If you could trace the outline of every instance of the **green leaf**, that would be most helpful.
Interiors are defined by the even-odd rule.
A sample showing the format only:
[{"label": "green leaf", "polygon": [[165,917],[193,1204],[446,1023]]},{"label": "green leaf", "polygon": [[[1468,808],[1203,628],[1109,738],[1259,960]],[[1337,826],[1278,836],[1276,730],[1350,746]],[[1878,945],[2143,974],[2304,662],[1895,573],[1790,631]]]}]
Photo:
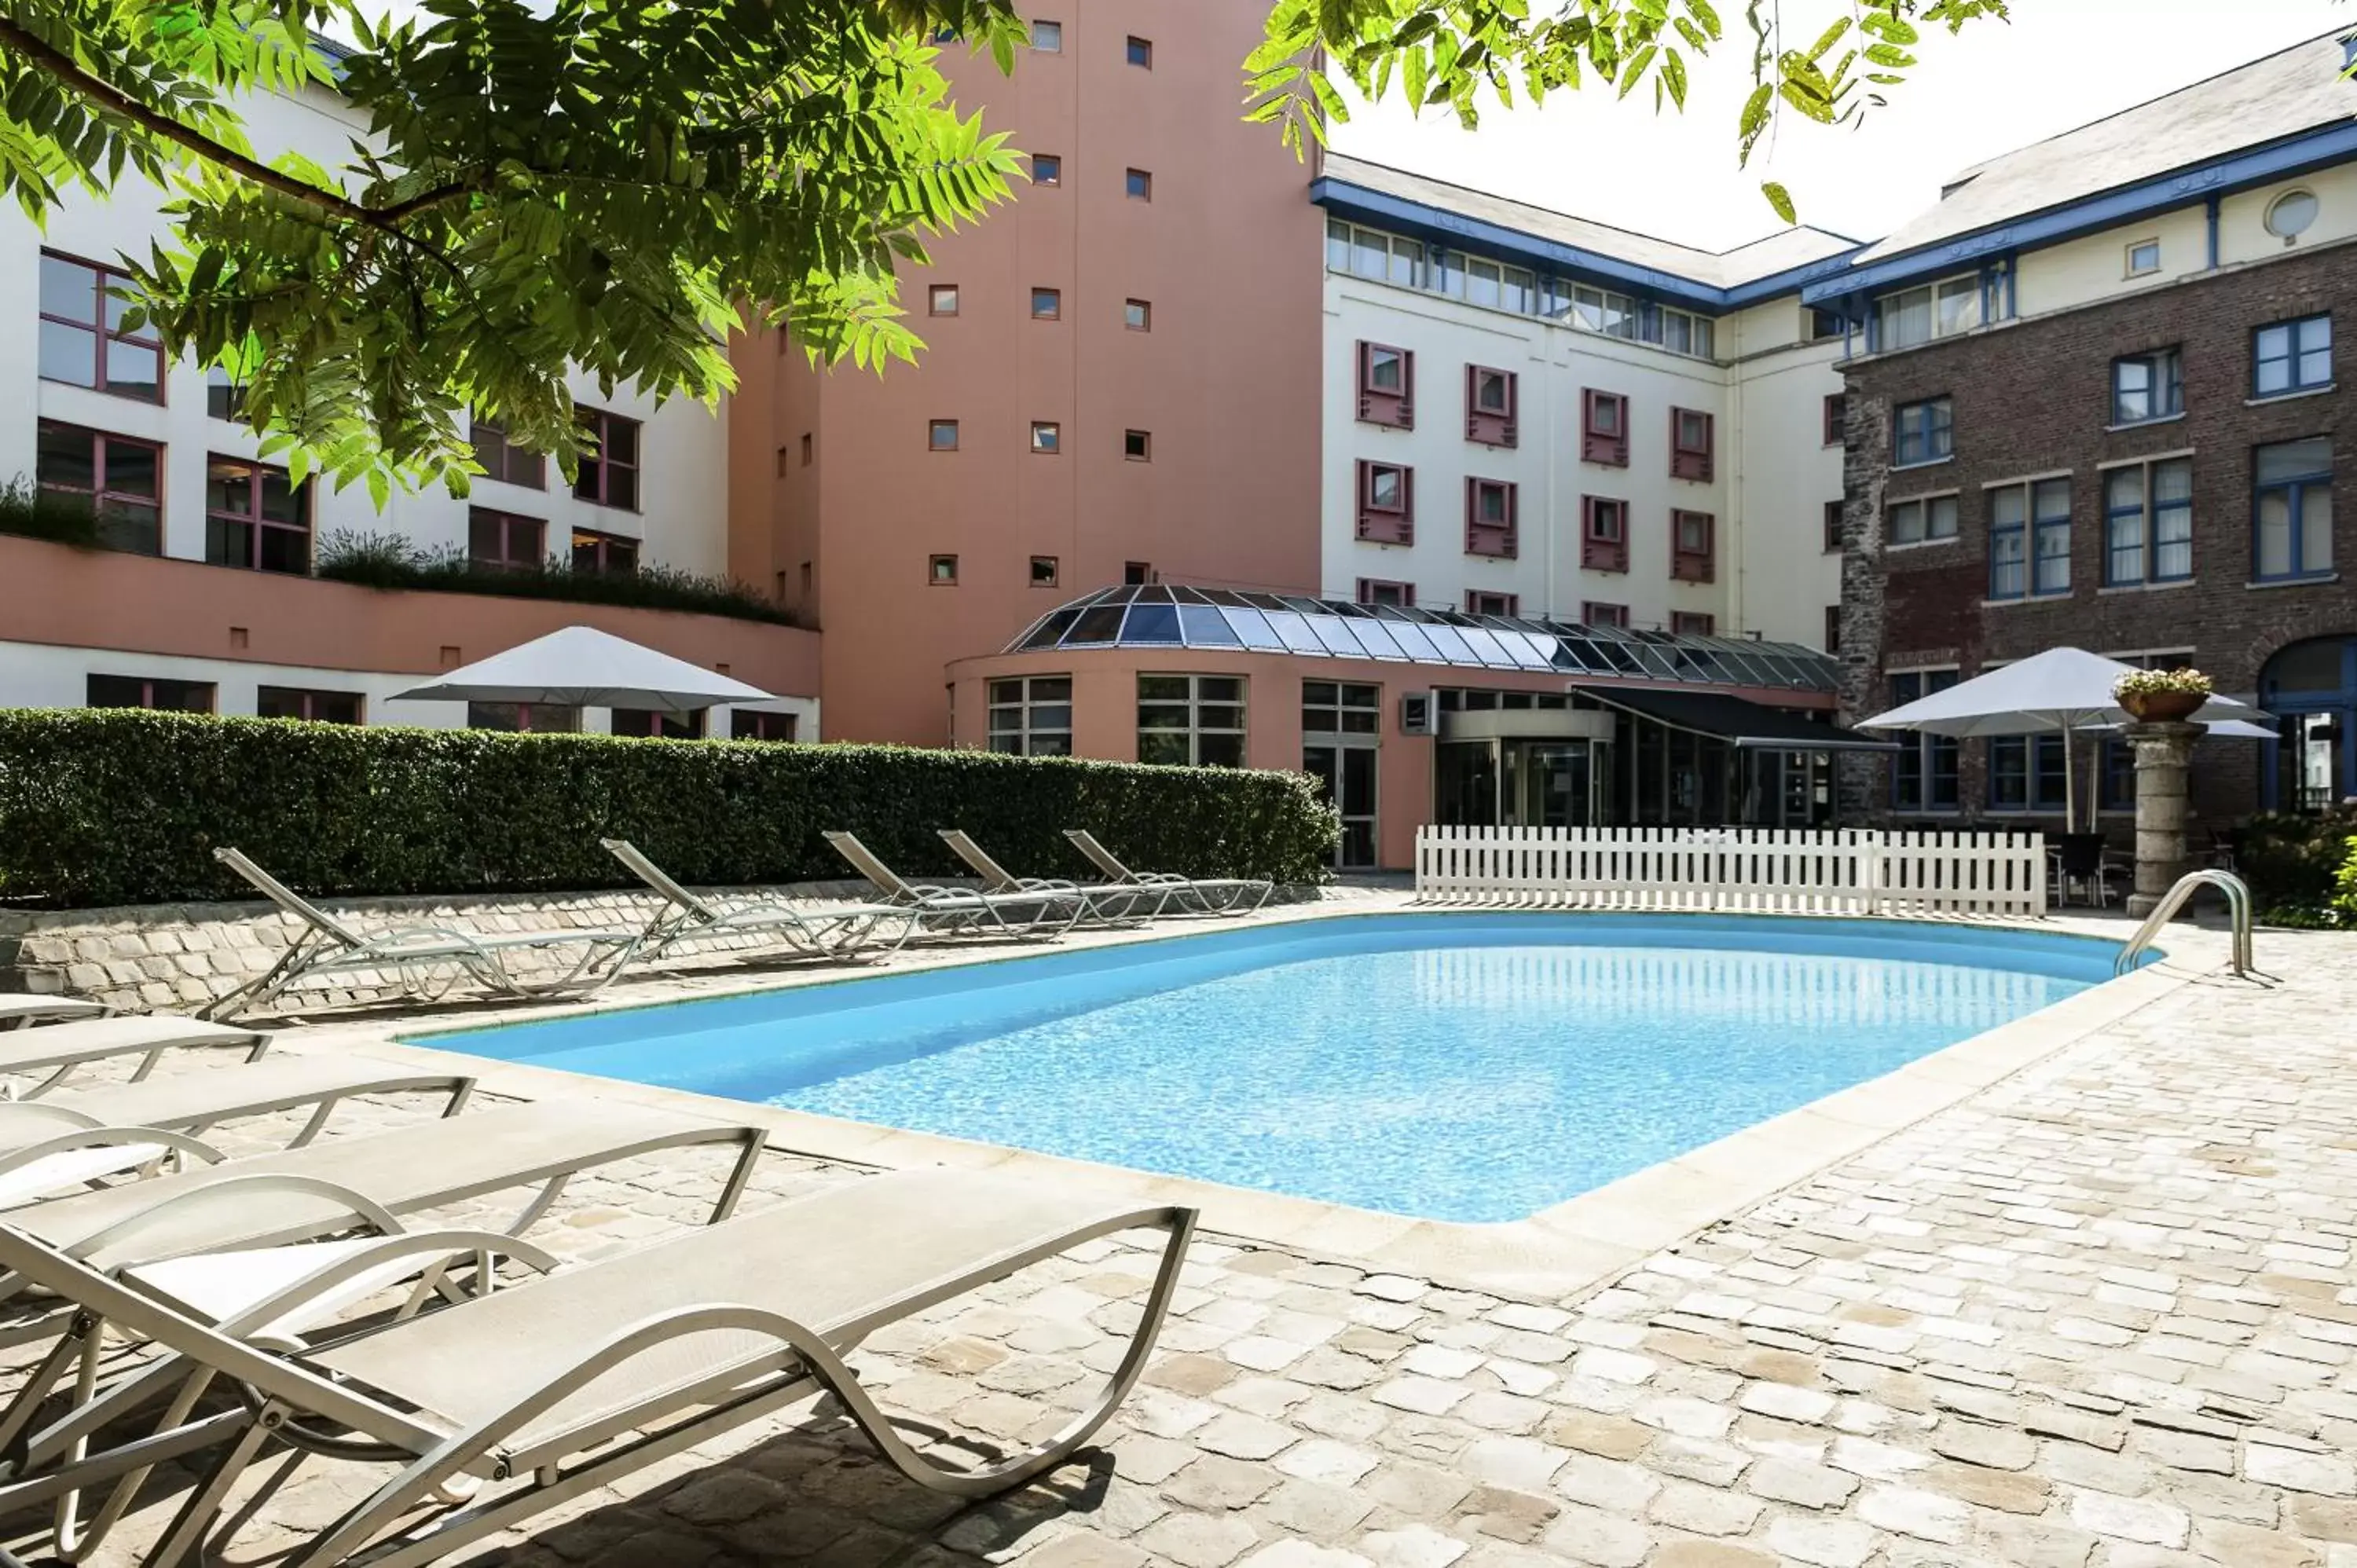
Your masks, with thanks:
[{"label": "green leaf", "polygon": [[1786,188],[1779,182],[1762,182],[1760,189],[1763,196],[1781,220],[1788,224],[1798,222],[1796,208]]}]

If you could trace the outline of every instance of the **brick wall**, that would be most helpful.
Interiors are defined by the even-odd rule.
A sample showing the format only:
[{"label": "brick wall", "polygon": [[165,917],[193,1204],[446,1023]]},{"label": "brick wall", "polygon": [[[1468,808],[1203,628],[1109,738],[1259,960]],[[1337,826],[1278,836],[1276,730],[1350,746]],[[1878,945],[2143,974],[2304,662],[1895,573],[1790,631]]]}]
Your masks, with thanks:
[{"label": "brick wall", "polygon": [[[1847,365],[1842,699],[1846,722],[1889,706],[1885,670],[1954,663],[1967,679],[1984,667],[2066,645],[2103,651],[2188,648],[2225,693],[2250,696],[2270,655],[2305,637],[2357,634],[2357,510],[2345,475],[2357,461],[2357,313],[2345,308],[2357,286],[2357,247],[2339,246],[2235,269],[2042,319],[2001,324],[1973,335]],[[2335,437],[2335,581],[2253,586],[2253,446],[2317,435]],[[2194,575],[2190,584],[2103,590],[2103,463],[2190,452],[2192,460]],[[1987,484],[2062,473],[2072,478],[2072,593],[1990,606]],[[2252,404],[2252,329],[2266,323],[2331,310],[2340,305],[2334,390]],[[2185,415],[2168,422],[2107,431],[2114,358],[2173,346],[2181,349]],[[2193,800],[2197,819],[2219,826],[2258,807],[2260,744],[2209,741],[2196,757]],[[1953,398],[1954,457],[1942,466],[1889,469],[1894,408],[1940,394]],[[1887,550],[1884,525],[1890,499],[1951,489],[1959,492],[1959,538],[1948,542]],[[1842,777],[1846,816],[1888,814],[1887,762],[1852,758]],[[1986,746],[1964,747],[1962,797],[1967,817],[1986,810]]]}]

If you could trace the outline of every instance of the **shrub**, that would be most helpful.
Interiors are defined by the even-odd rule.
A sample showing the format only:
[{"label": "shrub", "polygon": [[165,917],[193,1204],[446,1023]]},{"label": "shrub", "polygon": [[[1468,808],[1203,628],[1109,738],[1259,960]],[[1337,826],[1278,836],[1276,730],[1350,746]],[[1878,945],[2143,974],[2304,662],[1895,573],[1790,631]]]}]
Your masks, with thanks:
[{"label": "shrub", "polygon": [[842,878],[851,874],[819,832],[849,828],[902,872],[921,877],[962,871],[934,830],[961,826],[1022,875],[1088,876],[1060,830],[1085,825],[1142,867],[1305,882],[1323,880],[1339,834],[1338,820],[1305,776],[866,746],[799,746],[323,725],[121,710],[0,710],[0,894],[75,907],[252,895],[210,858],[214,845],[237,845],[299,890],[324,895],[456,894],[635,886],[597,840],[625,836],[689,884],[719,885]]},{"label": "shrub", "polygon": [[2235,865],[2251,887],[2256,907],[2271,913],[2287,910],[2320,911],[2331,904],[2351,837],[2357,834],[2357,807],[2335,805],[2317,813],[2268,812],[2254,816],[2235,833]]},{"label": "shrub", "polygon": [[21,476],[0,486],[0,532],[94,549],[103,544],[97,515],[91,506],[38,490]]},{"label": "shrub", "polygon": [[336,532],[322,538],[315,557],[315,575],[373,588],[467,593],[705,613],[791,625],[793,617],[748,585],[658,565],[643,565],[630,574],[576,573],[555,559],[523,566],[494,566],[474,562],[463,550],[422,551],[399,535]]}]

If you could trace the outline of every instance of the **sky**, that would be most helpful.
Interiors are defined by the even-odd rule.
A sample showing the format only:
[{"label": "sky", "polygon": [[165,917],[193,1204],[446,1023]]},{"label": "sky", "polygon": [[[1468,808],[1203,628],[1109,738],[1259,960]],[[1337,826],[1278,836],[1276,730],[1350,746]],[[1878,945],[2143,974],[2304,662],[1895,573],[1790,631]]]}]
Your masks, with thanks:
[{"label": "sky", "polygon": [[[1752,241],[1780,226],[1758,188],[1771,177],[1790,188],[1803,221],[1866,241],[1881,237],[1937,200],[1940,186],[1959,169],[2109,114],[2339,27],[2357,27],[2357,5],[2336,0],[2013,0],[2011,21],[1977,20],[1955,37],[1934,33],[1917,50],[1920,63],[1861,127],[1820,127],[1788,113],[1746,169],[1737,166],[1735,121],[1749,87],[1749,37],[1738,0],[1718,0],[1728,37],[1695,72],[1684,113],[1653,113],[1650,86],[1619,101],[1593,83],[1536,109],[1487,110],[1475,134],[1443,117],[1414,118],[1394,102],[1358,107],[1332,138],[1337,151],[1715,252]],[[1828,21],[1843,0],[1783,0],[1789,34]]]}]

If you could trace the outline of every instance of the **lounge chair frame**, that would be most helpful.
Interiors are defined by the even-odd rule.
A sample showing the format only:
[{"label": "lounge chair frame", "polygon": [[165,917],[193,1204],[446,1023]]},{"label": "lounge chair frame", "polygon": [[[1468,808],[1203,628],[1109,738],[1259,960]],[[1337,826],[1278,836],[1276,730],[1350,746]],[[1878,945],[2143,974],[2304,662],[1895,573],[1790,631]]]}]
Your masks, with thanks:
[{"label": "lounge chair frame", "polygon": [[[728,936],[769,936],[808,956],[836,960],[862,957],[877,960],[899,950],[920,927],[919,914],[906,907],[870,904],[803,911],[780,901],[721,904],[692,892],[627,840],[604,838],[601,844],[664,901],[640,937],[639,960],[653,961],[682,942]],[[898,927],[897,934],[886,940],[878,934],[887,924]]]},{"label": "lounge chair frame", "polygon": [[[891,904],[917,910],[921,927],[930,933],[951,935],[978,933],[1019,938],[1062,935],[1090,914],[1087,898],[1058,888],[1010,893],[992,893],[913,883],[902,877],[850,832],[828,830],[821,835]],[[1009,911],[1031,910],[1028,918]]]},{"label": "lounge chair frame", "polygon": [[48,1069],[48,1076],[34,1086],[20,1090],[0,1089],[0,1101],[38,1099],[60,1088],[84,1065],[134,1056],[141,1057],[128,1081],[145,1080],[167,1053],[177,1048],[242,1048],[246,1063],[259,1060],[270,1049],[272,1036],[265,1032],[159,1015],[80,1018],[31,1029],[7,1031],[0,1039],[0,1074],[12,1078]]},{"label": "lounge chair frame", "polygon": [[[200,1018],[227,1017],[273,1002],[299,982],[361,971],[374,973],[408,998],[434,1003],[468,980],[496,993],[525,1000],[596,992],[608,983],[637,952],[640,933],[593,929],[534,932],[487,937],[457,927],[419,924],[362,935],[303,898],[232,846],[217,846],[212,854],[284,911],[303,921],[304,929],[271,970],[199,1009]],[[584,950],[577,961],[555,978],[524,982],[509,973],[503,955],[510,950],[545,950],[577,944]]]},{"label": "lounge chair frame", "polygon": [[0,994],[0,1033],[61,1021],[103,1017],[113,1010],[96,1000],[55,994]]},{"label": "lounge chair frame", "polygon": [[1228,916],[1250,913],[1263,908],[1274,892],[1273,881],[1253,878],[1195,878],[1173,873],[1132,871],[1086,829],[1065,829],[1065,836],[1094,866],[1119,884],[1166,890],[1178,911]]},{"label": "lounge chair frame", "polygon": [[1084,899],[1088,906],[1087,918],[1104,924],[1132,922],[1158,914],[1171,896],[1169,889],[1131,883],[1082,885],[1068,879],[1017,877],[961,829],[937,829],[938,835],[983,881],[985,893],[1059,892]]}]

